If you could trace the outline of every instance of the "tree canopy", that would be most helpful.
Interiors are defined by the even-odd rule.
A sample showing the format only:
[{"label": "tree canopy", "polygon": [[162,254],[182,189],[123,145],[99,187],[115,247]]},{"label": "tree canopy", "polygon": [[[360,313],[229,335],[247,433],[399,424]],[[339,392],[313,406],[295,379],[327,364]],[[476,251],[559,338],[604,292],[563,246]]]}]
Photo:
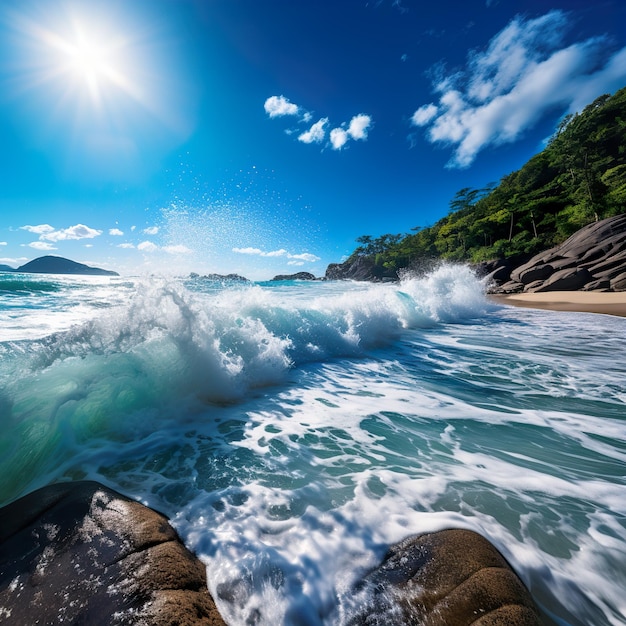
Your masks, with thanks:
[{"label": "tree canopy", "polygon": [[491,183],[480,189],[466,188],[459,190],[450,202],[450,213],[432,226],[414,229],[412,233],[404,235],[386,234],[376,238],[366,235],[357,239],[359,244],[351,258],[362,255],[374,257],[377,264],[391,270],[415,266],[427,259],[437,258],[475,262],[527,253],[535,253],[560,243],[581,227],[594,221],[626,212],[626,87],[613,94],[599,97],[579,114],[569,115],[563,119],[544,150],[530,159],[522,168],[506,176],[497,184]]}]

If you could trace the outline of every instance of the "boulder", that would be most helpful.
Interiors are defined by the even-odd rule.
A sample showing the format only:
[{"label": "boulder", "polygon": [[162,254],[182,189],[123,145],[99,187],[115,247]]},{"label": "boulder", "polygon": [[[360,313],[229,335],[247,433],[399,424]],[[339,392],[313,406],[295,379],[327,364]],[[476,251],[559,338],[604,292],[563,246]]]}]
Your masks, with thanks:
[{"label": "boulder", "polygon": [[493,281],[503,283],[508,281],[510,278],[511,268],[506,265],[500,265],[488,274],[487,275],[488,282]]},{"label": "boulder", "polygon": [[606,280],[610,281],[610,289],[617,291],[626,289],[626,285],[616,278],[626,270],[626,214],[616,216],[585,226],[560,245],[535,255],[529,261],[511,270],[511,280],[523,283],[526,292],[590,289],[587,285]]},{"label": "boulder", "polygon": [[623,251],[613,255],[613,254],[606,256],[601,260],[592,264],[584,264],[594,276],[599,275],[607,271],[613,270],[617,268],[622,268],[626,266],[626,251]]},{"label": "boulder", "polygon": [[613,291],[626,291],[626,271],[619,274],[610,280],[610,286]]},{"label": "boulder", "polygon": [[354,260],[341,263],[329,264],[324,277],[328,280],[345,280],[368,281],[381,281],[384,279],[398,280],[396,271],[389,270],[380,265],[377,265],[372,257],[362,256],[357,256]]},{"label": "boulder", "polygon": [[519,293],[524,290],[524,285],[519,282],[510,280],[506,282],[499,286],[491,287],[488,293],[499,294],[510,294]]},{"label": "boulder", "polygon": [[531,290],[535,292],[556,291],[574,291],[582,289],[585,285],[593,280],[593,277],[586,268],[570,268],[556,272],[540,285]]},{"label": "boulder", "polygon": [[611,289],[610,280],[606,279],[596,279],[598,280],[593,280],[585,285],[582,289],[584,291],[610,291]]},{"label": "boulder", "polygon": [[539,264],[539,265],[527,268],[518,273],[519,277],[518,280],[525,285],[527,285],[536,281],[542,281],[548,279],[554,272],[554,267],[550,264]]},{"label": "boulder", "polygon": [[207,589],[205,567],[182,543],[164,516],[96,482],[82,481],[52,485],[38,490],[0,509],[0,618],[4,625],[45,624],[148,624],[157,626],[202,624],[208,626],[225,625]]},{"label": "boulder", "polygon": [[345,611],[351,615],[346,622],[352,626],[398,626],[406,624],[418,624],[424,626],[493,626],[497,625],[536,626],[540,624],[538,611],[527,589],[498,550],[486,539],[473,531],[452,529],[409,538],[391,548],[380,566],[368,575],[352,596],[353,607]]}]

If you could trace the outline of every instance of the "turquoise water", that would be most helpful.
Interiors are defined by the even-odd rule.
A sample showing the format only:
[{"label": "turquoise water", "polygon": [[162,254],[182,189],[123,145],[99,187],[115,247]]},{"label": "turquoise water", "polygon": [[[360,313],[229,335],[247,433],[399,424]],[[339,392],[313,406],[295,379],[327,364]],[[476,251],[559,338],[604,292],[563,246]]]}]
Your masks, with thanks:
[{"label": "turquoise water", "polygon": [[389,544],[416,533],[449,527],[471,528],[487,536],[506,556],[534,595],[547,624],[626,624],[626,318],[498,307],[484,300],[482,284],[465,268],[451,267],[396,285],[336,283],[225,284],[183,280],[58,277],[0,275],[0,504],[52,481],[87,478],[97,479],[168,514],[188,546],[206,563],[212,593],[229,624],[341,624],[349,617],[351,585],[380,559]]}]

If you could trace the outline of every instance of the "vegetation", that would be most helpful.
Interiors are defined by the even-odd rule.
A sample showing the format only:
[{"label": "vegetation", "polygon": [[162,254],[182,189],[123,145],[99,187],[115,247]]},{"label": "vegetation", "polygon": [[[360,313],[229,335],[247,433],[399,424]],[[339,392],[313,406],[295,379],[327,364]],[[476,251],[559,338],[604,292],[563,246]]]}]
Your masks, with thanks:
[{"label": "vegetation", "polygon": [[458,191],[450,203],[450,213],[432,226],[422,229],[416,227],[410,235],[363,236],[356,240],[360,244],[348,261],[353,261],[359,256],[373,257],[376,263],[390,270],[418,266],[426,260],[436,258],[474,262],[537,252],[560,243],[581,227],[594,221],[626,212],[626,87],[611,96],[604,94],[578,114],[565,117],[545,149],[533,157],[519,170],[504,177],[498,185],[492,183],[481,189],[464,188]]}]

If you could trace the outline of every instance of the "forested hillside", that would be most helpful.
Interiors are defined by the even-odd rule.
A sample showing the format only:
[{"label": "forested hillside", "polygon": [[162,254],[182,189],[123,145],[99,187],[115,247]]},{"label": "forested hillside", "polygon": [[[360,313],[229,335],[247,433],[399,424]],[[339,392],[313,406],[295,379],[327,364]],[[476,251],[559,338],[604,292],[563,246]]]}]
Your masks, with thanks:
[{"label": "forested hillside", "polygon": [[450,203],[450,213],[434,225],[406,235],[383,235],[377,238],[363,236],[356,240],[360,245],[347,262],[366,256],[388,272],[418,265],[426,259],[439,258],[474,262],[537,252],[560,243],[581,227],[597,220],[626,212],[626,87],[611,96],[605,94],[586,107],[582,113],[565,117],[546,148],[527,162],[521,169],[504,177],[498,185],[492,184],[480,189],[468,188],[459,190]]}]

